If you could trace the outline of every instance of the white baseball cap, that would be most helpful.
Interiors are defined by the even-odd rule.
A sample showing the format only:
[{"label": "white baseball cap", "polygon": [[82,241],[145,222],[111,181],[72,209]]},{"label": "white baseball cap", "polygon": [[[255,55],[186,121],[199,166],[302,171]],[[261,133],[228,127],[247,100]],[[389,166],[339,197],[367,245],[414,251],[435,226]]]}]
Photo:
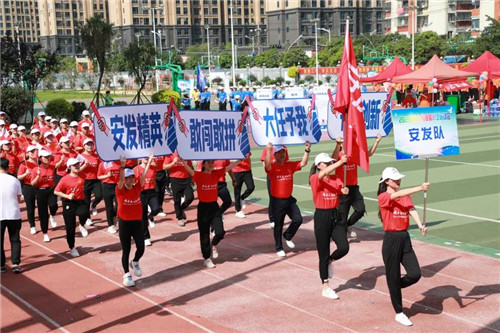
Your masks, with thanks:
[{"label": "white baseball cap", "polygon": [[38,128],[35,128],[31,129],[30,135],[31,134],[40,133],[40,130]]},{"label": "white baseball cap", "polygon": [[399,173],[399,172],[396,168],[392,167],[388,167],[383,170],[381,179],[379,182],[379,183],[383,183],[385,181],[389,179],[394,180],[399,180],[406,176],[404,175]]},{"label": "white baseball cap", "polygon": [[278,146],[274,146],[274,154],[275,154],[284,149],[286,149],[286,146],[282,145],[276,145]]},{"label": "white baseball cap", "polygon": [[70,127],[78,126],[78,122],[74,121],[73,120],[70,124]]},{"label": "white baseball cap", "polygon": [[240,99],[240,95],[235,95],[235,99]]},{"label": "white baseball cap", "polygon": [[64,136],[59,139],[59,143],[63,143],[68,142],[71,140],[66,136]]},{"label": "white baseball cap", "polygon": [[0,146],[8,144],[10,144],[12,143],[8,140],[1,140],[0,142]]},{"label": "white baseball cap", "polygon": [[69,158],[66,163],[66,164],[68,168],[73,165],[80,163],[80,161],[78,159],[74,158]]},{"label": "white baseball cap", "polygon": [[90,115],[90,112],[88,110],[84,110],[82,113],[82,115]]},{"label": "white baseball cap", "polygon": [[44,133],[44,138],[46,138],[51,135],[54,136],[53,132],[49,131],[48,131]]},{"label": "white baseball cap", "polygon": [[85,145],[89,143],[94,143],[94,141],[92,139],[88,138],[84,140],[83,143]]},{"label": "white baseball cap", "polygon": [[129,168],[125,169],[124,172],[125,178],[132,176],[135,176],[135,174],[133,170]]},{"label": "white baseball cap", "polygon": [[82,127],[86,127],[90,128],[90,124],[86,122],[84,122],[85,123],[82,123],[81,127],[84,128]]},{"label": "white baseball cap", "polygon": [[27,147],[26,152],[30,152],[31,151],[39,149],[36,147],[38,146],[31,145]]},{"label": "white baseball cap", "polygon": [[317,166],[321,163],[329,163],[334,161],[334,160],[331,156],[326,153],[321,153],[317,155],[315,159],[315,165]]},{"label": "white baseball cap", "polygon": [[60,123],[66,123],[69,121],[65,118],[62,118],[60,121]]},{"label": "white baseball cap", "polygon": [[11,124],[9,128],[10,129],[17,129],[18,128],[17,124]]},{"label": "white baseball cap", "polygon": [[41,116],[46,116],[46,113],[43,111],[41,111],[36,115]]},{"label": "white baseball cap", "polygon": [[26,130],[26,127],[22,125],[18,127],[18,129],[19,131]]},{"label": "white baseball cap", "polygon": [[50,116],[46,116],[45,119],[47,121],[49,121],[53,118]]},{"label": "white baseball cap", "polygon": [[0,115],[2,115],[7,114],[5,112],[0,110]]},{"label": "white baseball cap", "polygon": [[58,119],[57,118],[53,118],[52,117],[51,122],[58,122]]},{"label": "white baseball cap", "polygon": [[0,125],[5,125],[5,121],[4,120],[0,120]]},{"label": "white baseball cap", "polygon": [[44,149],[41,149],[38,154],[39,157],[48,157],[52,155],[50,152]]}]

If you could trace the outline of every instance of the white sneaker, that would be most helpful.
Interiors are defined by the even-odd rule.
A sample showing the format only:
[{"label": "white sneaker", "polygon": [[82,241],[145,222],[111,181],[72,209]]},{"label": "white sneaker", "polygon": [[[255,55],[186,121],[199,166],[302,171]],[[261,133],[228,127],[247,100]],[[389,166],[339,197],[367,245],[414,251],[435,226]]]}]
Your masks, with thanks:
[{"label": "white sneaker", "polygon": [[327,288],[322,290],[322,296],[331,299],[339,299],[339,297],[331,288]]},{"label": "white sneaker", "polygon": [[246,209],[246,201],[245,200],[241,200],[241,209]]},{"label": "white sneaker", "polygon": [[276,253],[278,257],[286,257],[286,254],[284,250],[279,250],[281,251],[277,251],[277,253]]},{"label": "white sneaker", "polygon": [[31,227],[30,229],[30,233],[33,235],[37,233],[36,228],[35,227]]},{"label": "white sneaker", "polygon": [[293,249],[294,247],[295,249],[295,245],[292,240],[287,240],[285,239],[286,242],[285,242],[288,247]]},{"label": "white sneaker", "polygon": [[154,218],[150,218],[148,224],[149,222],[149,228],[155,228],[155,223],[153,219]]},{"label": "white sneaker", "polygon": [[80,232],[82,237],[86,237],[88,236],[88,232],[85,227],[80,225],[79,228]]},{"label": "white sneaker", "polygon": [[151,208],[148,204],[148,213],[151,213]]},{"label": "white sneaker", "polygon": [[139,262],[131,261],[130,263],[130,267],[133,269],[134,275],[138,277],[142,276],[142,271],[139,265]]},{"label": "white sneaker", "polygon": [[80,255],[76,248],[72,248],[69,252],[72,257],[79,257]]},{"label": "white sneaker", "polygon": [[117,231],[115,227],[116,226],[109,226],[107,230],[109,234],[110,233],[111,234],[115,234]]},{"label": "white sneaker", "polygon": [[57,222],[53,216],[50,216],[50,221],[52,228],[56,228],[57,226]]},{"label": "white sneaker", "polygon": [[178,226],[184,227],[185,226],[185,222],[182,220],[178,220]]},{"label": "white sneaker", "polygon": [[51,240],[49,236],[47,235],[49,234],[44,234],[43,239],[44,242],[50,242]]},{"label": "white sneaker", "polygon": [[212,246],[212,258],[217,259],[219,255],[217,250],[215,246]]},{"label": "white sneaker", "polygon": [[215,234],[215,230],[213,230],[211,231],[212,237],[214,237],[216,233]]},{"label": "white sneaker", "polygon": [[235,215],[236,217],[241,218],[246,218],[246,215],[242,212],[244,211],[238,211]]},{"label": "white sneaker", "polygon": [[185,197],[181,197],[181,205],[184,203],[185,199]]},{"label": "white sneaker", "polygon": [[406,315],[402,312],[397,314],[396,313],[395,320],[403,325],[408,326],[412,326],[413,324]]},{"label": "white sneaker", "polygon": [[209,257],[208,259],[204,260],[204,266],[208,268],[215,268],[216,266]]},{"label": "white sneaker", "polygon": [[93,223],[91,219],[89,217],[86,221],[85,225],[88,226],[93,226]]},{"label": "white sneaker", "polygon": [[347,226],[347,235],[351,238],[355,238],[357,237],[357,233],[353,230],[353,228],[349,226],[348,228]]},{"label": "white sneaker", "polygon": [[151,246],[152,244],[150,240],[151,239],[145,239],[144,244],[145,242],[145,246]]},{"label": "white sneaker", "polygon": [[135,284],[130,273],[126,273],[123,277],[123,285],[129,287],[135,286]]},{"label": "white sneaker", "polygon": [[93,216],[97,216],[98,212],[96,208],[93,208],[92,210],[92,214]]},{"label": "white sneaker", "polygon": [[333,263],[329,263],[328,266],[328,277],[330,280],[333,276]]},{"label": "white sneaker", "polygon": [[275,222],[270,222],[269,225],[270,223],[270,228],[273,229],[274,229],[275,225]]},{"label": "white sneaker", "polygon": [[158,216],[162,217],[166,217],[167,215],[167,214],[163,212],[159,212],[161,213],[158,213]]}]

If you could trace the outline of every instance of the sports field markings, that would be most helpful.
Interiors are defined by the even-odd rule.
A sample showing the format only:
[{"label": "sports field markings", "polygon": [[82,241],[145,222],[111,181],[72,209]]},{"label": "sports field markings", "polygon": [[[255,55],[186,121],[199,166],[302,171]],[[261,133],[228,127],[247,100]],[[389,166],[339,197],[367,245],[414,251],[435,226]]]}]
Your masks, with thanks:
[{"label": "sports field markings", "polygon": [[[426,210],[434,212],[440,213],[457,216],[460,217],[464,217],[478,220],[492,222],[496,223],[500,223],[500,220],[498,220],[482,217],[475,216],[473,215],[463,214],[447,211],[436,209],[431,208],[427,207]],[[305,189],[309,189],[311,188],[303,185],[293,184],[294,187]],[[371,201],[378,201],[378,199],[374,198],[364,197],[364,199]],[[266,179],[255,177],[254,177],[254,180],[264,181],[265,183]],[[415,206],[415,208],[422,209],[424,208],[420,206]]]},{"label": "sports field markings", "polygon": [[[493,165],[478,163],[463,162],[457,161],[451,161],[447,160],[430,158],[429,160],[435,162],[447,163],[464,165],[477,166],[488,167],[492,168],[496,168],[500,169],[500,165]],[[384,154],[380,154],[376,153],[373,155],[388,157],[394,157],[394,155]]]},{"label": "sports field markings", "polygon": [[[491,136],[476,137],[472,138],[468,138],[460,139],[459,137],[459,142],[464,142],[476,140],[487,139],[492,138],[496,138],[500,137],[500,135],[489,135]],[[396,148],[392,147],[379,147],[378,146],[377,151],[386,150],[393,150]]]},{"label": "sports field markings", "polygon": [[130,289],[100,273],[65,256],[45,246],[22,235],[21,236],[22,238],[42,248],[67,261],[109,282],[118,287],[123,289],[137,297],[156,307],[177,317],[193,325],[206,332],[214,333],[215,332],[206,327],[176,312],[163,306],[152,300]]},{"label": "sports field markings", "polygon": [[21,303],[30,310],[40,316],[54,327],[59,330],[66,333],[70,332],[67,330],[47,315],[34,306],[29,303],[21,297],[3,285],[0,285],[1,289],[8,293],[9,294],[19,302]]}]

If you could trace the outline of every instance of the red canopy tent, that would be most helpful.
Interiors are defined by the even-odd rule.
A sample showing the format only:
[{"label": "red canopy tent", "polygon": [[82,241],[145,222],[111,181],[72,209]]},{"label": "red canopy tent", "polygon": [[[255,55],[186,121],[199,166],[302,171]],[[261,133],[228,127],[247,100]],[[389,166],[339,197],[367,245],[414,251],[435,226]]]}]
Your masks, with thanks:
[{"label": "red canopy tent", "polygon": [[479,74],[474,72],[468,72],[457,70],[444,63],[437,55],[434,55],[429,62],[414,72],[404,75],[398,76],[393,78],[393,83],[427,83],[431,81],[435,78],[437,79],[437,83],[441,83],[465,81],[471,76],[479,76]]},{"label": "red canopy tent", "polygon": [[412,72],[412,69],[410,68],[401,61],[399,57],[395,57],[391,64],[382,72],[375,76],[371,77],[360,78],[360,83],[382,83],[390,81],[396,76],[407,74]]},{"label": "red canopy tent", "polygon": [[[500,73],[500,59],[488,51],[486,51],[473,62],[466,66],[463,70],[468,72],[481,73],[486,72],[490,75],[494,77],[498,77]],[[494,72],[498,72],[495,76]]]}]

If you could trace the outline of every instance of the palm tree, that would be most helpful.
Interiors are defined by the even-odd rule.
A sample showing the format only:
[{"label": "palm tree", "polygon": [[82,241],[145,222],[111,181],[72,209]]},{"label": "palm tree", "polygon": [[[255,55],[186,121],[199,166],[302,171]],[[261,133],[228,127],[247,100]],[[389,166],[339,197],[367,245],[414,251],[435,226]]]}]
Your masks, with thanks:
[{"label": "palm tree", "polygon": [[89,58],[92,59],[97,59],[99,67],[99,76],[95,98],[97,106],[99,106],[100,98],[100,91],[102,79],[106,68],[106,53],[111,50],[111,39],[113,34],[112,29],[112,25],[102,20],[101,16],[96,15],[86,20],[87,21],[80,28],[80,35],[81,43]]}]

